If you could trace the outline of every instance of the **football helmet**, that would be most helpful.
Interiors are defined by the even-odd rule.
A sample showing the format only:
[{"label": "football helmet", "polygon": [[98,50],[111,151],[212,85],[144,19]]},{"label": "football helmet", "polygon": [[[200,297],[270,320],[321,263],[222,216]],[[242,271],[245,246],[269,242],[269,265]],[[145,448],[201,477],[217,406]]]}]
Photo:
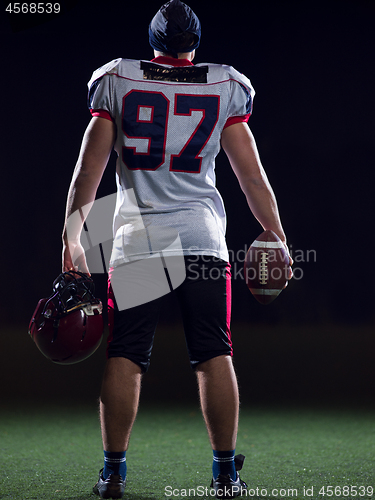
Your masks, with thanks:
[{"label": "football helmet", "polygon": [[48,298],[44,298],[39,301],[29,325],[29,333],[39,350],[50,360],[59,364],[72,364],[80,362],[93,354],[101,343],[104,327],[102,313],[102,304],[100,300],[94,297],[94,282],[89,276],[77,271],[69,271],[59,275],[53,283],[53,294]]}]

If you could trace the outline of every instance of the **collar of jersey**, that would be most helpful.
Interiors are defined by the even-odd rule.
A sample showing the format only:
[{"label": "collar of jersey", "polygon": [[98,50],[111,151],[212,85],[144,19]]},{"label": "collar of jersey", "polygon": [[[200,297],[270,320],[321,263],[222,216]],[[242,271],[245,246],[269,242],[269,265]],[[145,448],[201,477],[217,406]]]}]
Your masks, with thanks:
[{"label": "collar of jersey", "polygon": [[151,60],[151,62],[178,67],[183,66],[192,66],[194,65],[190,60],[186,59],[177,59],[172,57],[164,56],[159,56]]}]

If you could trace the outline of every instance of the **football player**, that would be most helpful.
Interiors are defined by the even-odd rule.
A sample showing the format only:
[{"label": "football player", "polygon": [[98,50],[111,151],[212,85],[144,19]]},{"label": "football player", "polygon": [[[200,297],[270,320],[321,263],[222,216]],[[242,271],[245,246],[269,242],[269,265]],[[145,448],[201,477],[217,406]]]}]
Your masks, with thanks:
[{"label": "football player", "polygon": [[[108,356],[100,397],[100,413],[105,465],[93,490],[102,498],[122,498],[126,481],[126,453],[132,428],[137,412],[142,375],[147,371],[160,307],[160,298],[142,301],[142,292],[149,297],[150,286],[162,286],[155,270],[161,262],[168,284],[180,303],[190,362],[197,375],[202,410],[213,452],[212,485],[218,498],[234,498],[247,486],[238,475],[244,456],[235,454],[239,405],[237,381],[232,362],[233,351],[230,330],[230,265],[225,238],[226,218],[222,199],[215,185],[215,158],[222,146],[227,155],[252,212],[263,228],[273,230],[286,245],[275,197],[259,158],[255,142],[247,123],[252,111],[254,92],[250,80],[231,67],[217,64],[192,64],[202,31],[199,20],[190,8],[179,0],[171,0],[160,8],[149,25],[149,40],[155,56],[153,60],[116,59],[95,71],[89,83],[89,107],[92,117],[85,133],[68,195],[63,242],[63,271],[76,268],[88,273],[79,235],[86,213],[82,208],[93,203],[99,183],[113,147],[117,154],[116,178],[118,189],[114,221],[114,241],[110,265],[108,302],[110,331],[108,345]],[[185,278],[177,287],[173,281],[174,269],[179,270],[182,257]],[[81,221],[70,228],[71,215],[81,210]],[[150,279],[149,264],[156,277]],[[73,253],[82,255],[75,261]]]}]

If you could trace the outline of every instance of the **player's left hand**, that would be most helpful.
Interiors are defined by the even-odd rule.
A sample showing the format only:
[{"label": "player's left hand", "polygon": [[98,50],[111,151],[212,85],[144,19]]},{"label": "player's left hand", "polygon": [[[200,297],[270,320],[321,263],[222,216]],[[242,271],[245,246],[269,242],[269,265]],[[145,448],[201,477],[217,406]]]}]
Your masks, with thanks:
[{"label": "player's left hand", "polygon": [[84,249],[80,243],[71,243],[67,244],[63,241],[62,262],[62,272],[74,271],[78,271],[91,276],[90,272],[87,265]]}]

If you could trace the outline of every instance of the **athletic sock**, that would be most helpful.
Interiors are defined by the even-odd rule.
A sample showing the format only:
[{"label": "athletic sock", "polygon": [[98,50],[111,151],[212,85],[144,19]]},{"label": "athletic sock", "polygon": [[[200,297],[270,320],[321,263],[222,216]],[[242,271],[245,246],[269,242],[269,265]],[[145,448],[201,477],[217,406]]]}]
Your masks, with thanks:
[{"label": "athletic sock", "polygon": [[237,476],[235,468],[234,460],[235,450],[227,451],[217,451],[213,450],[213,465],[212,469],[213,473],[213,477],[216,479],[219,474],[226,475],[230,475],[231,479],[235,481]]},{"label": "athletic sock", "polygon": [[117,475],[121,475],[122,479],[124,480],[126,476],[127,467],[126,462],[126,451],[122,452],[110,452],[104,451],[104,467],[102,475],[104,480],[106,480],[110,474]]}]

